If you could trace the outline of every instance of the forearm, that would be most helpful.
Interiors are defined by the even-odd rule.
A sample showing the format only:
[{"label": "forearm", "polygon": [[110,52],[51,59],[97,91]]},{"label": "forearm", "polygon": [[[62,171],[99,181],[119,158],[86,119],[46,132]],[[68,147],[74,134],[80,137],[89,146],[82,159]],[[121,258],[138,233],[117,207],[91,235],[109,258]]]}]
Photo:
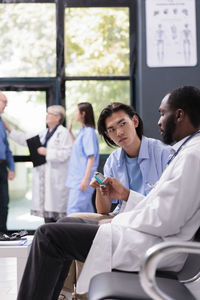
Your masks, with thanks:
[{"label": "forearm", "polygon": [[89,180],[89,179],[92,169],[94,162],[95,158],[93,155],[89,157],[87,163],[86,170],[84,176],[85,179]]},{"label": "forearm", "polygon": [[27,137],[25,133],[17,130],[12,129],[9,135],[10,138],[17,143],[23,146],[27,146],[27,142],[26,141]]},{"label": "forearm", "polygon": [[47,148],[46,159],[47,161],[56,162],[61,162],[66,163],[69,159],[71,155],[72,147],[73,143],[69,132],[64,130],[60,136],[59,141],[61,142],[57,145],[55,145],[47,144]]},{"label": "forearm", "polygon": [[72,130],[69,130],[69,132],[72,142],[74,142],[75,138],[74,134],[73,134]]},{"label": "forearm", "polygon": [[61,148],[55,148],[49,147],[47,144],[47,150],[46,157],[47,161],[58,162],[65,162],[69,160],[71,153],[72,146],[69,144],[70,145],[66,145]]},{"label": "forearm", "polygon": [[95,204],[96,204],[97,213],[102,214],[106,214],[110,212],[111,205],[112,201],[109,197],[103,197],[100,191],[100,189],[96,189],[96,200]]},{"label": "forearm", "polygon": [[14,169],[14,160],[11,152],[9,150],[9,153],[7,153],[7,160],[6,158],[8,168],[10,171],[14,171],[15,167]]}]

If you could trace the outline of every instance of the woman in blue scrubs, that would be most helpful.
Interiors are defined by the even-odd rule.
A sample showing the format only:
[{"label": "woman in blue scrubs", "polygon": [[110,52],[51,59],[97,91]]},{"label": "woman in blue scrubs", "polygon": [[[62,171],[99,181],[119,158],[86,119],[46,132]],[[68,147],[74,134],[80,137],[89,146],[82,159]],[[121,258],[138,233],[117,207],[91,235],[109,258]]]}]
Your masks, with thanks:
[{"label": "woman in blue scrubs", "polygon": [[97,136],[95,130],[95,123],[93,109],[91,104],[87,102],[82,102],[77,105],[76,116],[76,121],[81,123],[82,127],[75,140],[71,127],[69,130],[74,141],[72,151],[66,184],[69,189],[69,198],[67,208],[67,215],[78,212],[94,212],[92,201],[92,196],[94,189],[89,186],[90,181],[94,174],[97,170],[99,161],[99,146]]}]

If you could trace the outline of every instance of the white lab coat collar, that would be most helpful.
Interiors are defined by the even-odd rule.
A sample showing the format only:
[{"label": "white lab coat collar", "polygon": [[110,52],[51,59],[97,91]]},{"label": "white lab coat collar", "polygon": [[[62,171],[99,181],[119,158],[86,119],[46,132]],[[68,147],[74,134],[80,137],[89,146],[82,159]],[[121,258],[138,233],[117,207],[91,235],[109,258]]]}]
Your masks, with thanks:
[{"label": "white lab coat collar", "polygon": [[179,148],[189,136],[186,136],[186,137],[182,139],[178,142],[173,145],[172,148],[173,153],[177,151]]},{"label": "white lab coat collar", "polygon": [[169,156],[169,161],[172,156],[173,158],[173,154],[174,155],[177,150],[178,152],[178,150],[185,141],[186,140],[187,140],[190,135],[187,136],[176,143],[175,144],[171,146],[171,151],[169,152],[171,152]]}]

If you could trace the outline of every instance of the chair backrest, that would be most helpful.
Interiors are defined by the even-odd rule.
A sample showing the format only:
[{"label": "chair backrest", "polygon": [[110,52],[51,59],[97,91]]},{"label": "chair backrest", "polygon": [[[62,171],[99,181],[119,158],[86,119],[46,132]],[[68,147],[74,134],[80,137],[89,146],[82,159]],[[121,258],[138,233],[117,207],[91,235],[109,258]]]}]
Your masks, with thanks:
[{"label": "chair backrest", "polygon": [[[180,241],[181,242],[163,242],[154,246],[147,250],[143,261],[141,261],[140,278],[142,287],[143,287],[146,293],[154,299],[165,300],[169,300],[175,299],[170,297],[165,293],[161,290],[156,281],[156,271],[160,261],[164,258],[169,255],[173,255],[176,253],[191,253],[200,255],[200,243],[192,241],[193,242],[187,242],[189,241],[184,242]],[[181,281],[181,283],[176,280],[182,287],[187,286],[183,294],[178,293],[181,297],[181,299],[194,299],[192,298],[199,299],[200,289],[199,280],[197,280],[197,285],[195,281],[198,277],[198,274],[195,274],[195,277],[189,279],[188,274],[187,275],[187,282]],[[200,259],[196,259],[193,263],[197,263],[198,267],[197,269],[199,270]],[[186,295],[186,291],[188,292],[189,289],[191,296],[190,298]],[[188,271],[186,264],[183,268],[185,272],[189,272]],[[188,284],[190,281],[190,289]],[[171,291],[169,290],[166,292],[168,293]],[[194,270],[194,265],[192,265],[192,266]],[[195,285],[195,291],[194,288],[194,283]],[[196,295],[199,297],[196,298]]]},{"label": "chair backrest", "polygon": [[[178,279],[182,282],[185,283],[189,280],[190,281],[192,281],[192,278],[194,278],[200,274],[200,260],[199,255],[190,253],[188,256],[183,268],[182,269],[177,275]],[[199,228],[195,235],[194,240],[195,241],[200,242],[200,228]]]},{"label": "chair backrest", "polygon": [[[98,172],[99,172],[103,174],[103,171],[104,165],[109,155],[107,154],[100,154],[99,161],[98,170],[97,168]],[[96,194],[96,190],[94,190],[92,198],[92,202],[94,209],[95,212],[97,212],[95,202]]]},{"label": "chair backrest", "polygon": [[99,163],[98,168],[98,172],[103,173],[103,171],[104,165],[109,155],[105,154],[100,154]]}]

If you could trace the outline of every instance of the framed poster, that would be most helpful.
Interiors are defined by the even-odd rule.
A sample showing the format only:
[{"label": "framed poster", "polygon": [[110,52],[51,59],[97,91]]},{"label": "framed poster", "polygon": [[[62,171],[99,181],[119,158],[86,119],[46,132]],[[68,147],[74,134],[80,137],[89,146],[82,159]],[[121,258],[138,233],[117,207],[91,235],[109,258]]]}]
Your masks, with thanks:
[{"label": "framed poster", "polygon": [[195,66],[197,63],[197,48],[196,25],[196,9],[195,0],[146,0],[145,4],[146,16],[146,39],[147,63],[148,67],[162,67]]}]

